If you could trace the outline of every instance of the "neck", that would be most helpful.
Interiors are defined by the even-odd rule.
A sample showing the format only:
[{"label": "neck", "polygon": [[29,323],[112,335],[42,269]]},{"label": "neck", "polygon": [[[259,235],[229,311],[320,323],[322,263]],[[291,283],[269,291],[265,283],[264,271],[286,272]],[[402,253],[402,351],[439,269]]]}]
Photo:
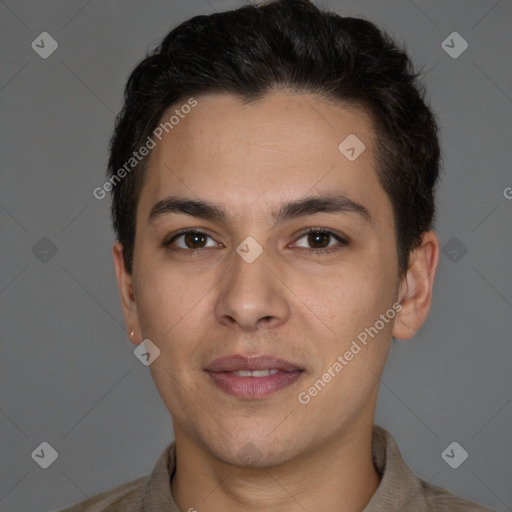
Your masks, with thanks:
[{"label": "neck", "polygon": [[191,512],[195,509],[200,512],[252,510],[256,512],[272,510],[276,512],[302,512],[306,510],[341,510],[345,512],[358,512],[364,509],[379,486],[380,478],[373,464],[371,448],[372,425],[367,423],[366,427],[359,426],[334,439],[328,439],[311,454],[302,454],[283,464],[266,468],[242,468],[226,464],[209,452],[207,453],[183,431],[175,427],[176,449],[176,469],[171,485],[173,496],[181,510]]}]

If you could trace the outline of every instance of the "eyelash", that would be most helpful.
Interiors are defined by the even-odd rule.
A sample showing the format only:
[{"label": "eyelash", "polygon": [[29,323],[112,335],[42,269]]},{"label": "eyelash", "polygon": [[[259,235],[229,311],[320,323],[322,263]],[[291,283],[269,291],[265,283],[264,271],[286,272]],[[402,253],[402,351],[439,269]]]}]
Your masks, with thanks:
[{"label": "eyelash", "polygon": [[[330,235],[338,241],[339,245],[322,249],[309,249],[309,251],[319,255],[325,254],[340,250],[343,247],[349,245],[349,241],[346,239],[325,228],[309,228],[300,234],[297,240],[298,240],[311,233],[318,233],[326,235]],[[183,235],[192,234],[205,235],[206,237],[213,238],[203,231],[192,229],[185,229],[176,233],[169,239],[167,239],[162,242],[162,246],[177,254],[195,254],[206,249],[207,248],[185,249],[173,247],[171,245],[176,239]]]}]

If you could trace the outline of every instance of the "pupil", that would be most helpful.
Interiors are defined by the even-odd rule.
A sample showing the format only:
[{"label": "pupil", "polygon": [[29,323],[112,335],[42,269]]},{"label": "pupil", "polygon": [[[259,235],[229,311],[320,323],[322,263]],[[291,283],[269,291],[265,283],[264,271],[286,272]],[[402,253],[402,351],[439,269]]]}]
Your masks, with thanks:
[{"label": "pupil", "polygon": [[[328,241],[329,235],[325,233],[317,232],[315,233],[311,233],[309,236],[309,242],[311,245],[320,244],[321,247],[324,247],[328,245]],[[322,244],[322,239],[326,242]]]},{"label": "pupil", "polygon": [[186,244],[190,246],[190,245],[194,246],[196,244],[201,244],[202,241],[204,244],[204,235],[197,233],[190,233],[186,234],[185,239]]}]

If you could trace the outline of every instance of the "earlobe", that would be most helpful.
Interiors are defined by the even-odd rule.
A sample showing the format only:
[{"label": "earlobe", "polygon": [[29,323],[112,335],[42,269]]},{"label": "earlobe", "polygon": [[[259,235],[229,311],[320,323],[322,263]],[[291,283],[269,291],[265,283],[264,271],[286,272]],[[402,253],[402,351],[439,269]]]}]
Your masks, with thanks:
[{"label": "earlobe", "polygon": [[439,244],[436,236],[433,231],[423,233],[421,245],[411,252],[408,269],[401,282],[399,294],[399,301],[402,307],[401,312],[397,315],[393,329],[393,337],[400,339],[409,339],[418,331],[426,319],[431,305],[434,279],[439,257]]},{"label": "earlobe", "polygon": [[127,272],[123,255],[123,246],[117,241],[113,246],[112,250],[114,263],[124,319],[129,339],[132,343],[137,344],[138,334],[140,330],[137,312],[137,305],[135,299],[133,288],[133,280],[131,275]]}]

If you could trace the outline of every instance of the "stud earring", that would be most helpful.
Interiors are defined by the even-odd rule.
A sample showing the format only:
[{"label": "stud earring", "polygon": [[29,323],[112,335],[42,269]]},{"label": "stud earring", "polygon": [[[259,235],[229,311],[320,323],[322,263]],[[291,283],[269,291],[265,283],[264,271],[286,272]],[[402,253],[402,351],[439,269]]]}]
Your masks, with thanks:
[{"label": "stud earring", "polygon": [[132,330],[130,333],[130,336],[134,336],[135,333],[136,332]]}]

